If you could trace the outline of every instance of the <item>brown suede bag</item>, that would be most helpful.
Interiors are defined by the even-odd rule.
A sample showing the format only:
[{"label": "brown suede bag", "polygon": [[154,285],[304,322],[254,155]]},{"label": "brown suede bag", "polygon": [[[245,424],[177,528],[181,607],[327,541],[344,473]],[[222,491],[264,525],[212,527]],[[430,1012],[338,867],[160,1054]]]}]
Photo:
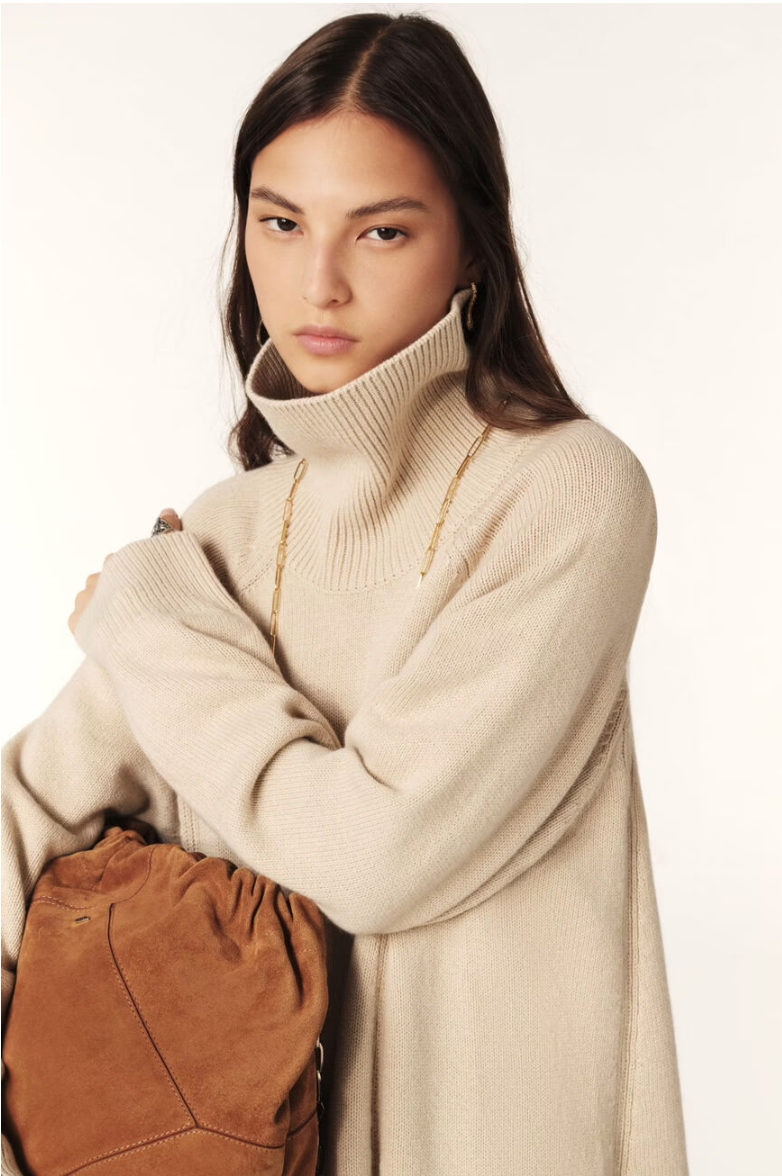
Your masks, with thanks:
[{"label": "brown suede bag", "polygon": [[4,1043],[4,1126],[20,1164],[33,1176],[61,1176],[89,1169],[91,1176],[148,1176],[313,1176],[320,1165],[320,1036],[328,1005],[325,934],[322,914],[312,901],[244,868],[170,844],[149,844],[138,831],[115,827],[92,849],[55,859],[46,866],[34,891],[25,929]]}]

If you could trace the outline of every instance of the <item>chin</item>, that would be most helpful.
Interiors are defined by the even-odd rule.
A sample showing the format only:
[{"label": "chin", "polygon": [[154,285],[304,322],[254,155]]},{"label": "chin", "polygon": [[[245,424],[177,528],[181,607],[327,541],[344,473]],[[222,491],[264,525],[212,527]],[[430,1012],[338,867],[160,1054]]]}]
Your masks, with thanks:
[{"label": "chin", "polygon": [[312,363],[303,364],[299,363],[288,365],[293,375],[303,387],[312,395],[324,394],[333,391],[361,375],[365,369],[343,363],[340,367],[339,360],[319,358]]}]

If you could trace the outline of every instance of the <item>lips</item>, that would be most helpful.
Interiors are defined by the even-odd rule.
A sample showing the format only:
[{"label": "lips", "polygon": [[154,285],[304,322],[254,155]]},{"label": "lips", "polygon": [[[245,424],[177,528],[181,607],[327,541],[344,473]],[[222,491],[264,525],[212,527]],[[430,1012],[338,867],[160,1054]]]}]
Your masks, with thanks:
[{"label": "lips", "polygon": [[297,337],[300,344],[310,355],[325,357],[336,356],[344,353],[355,345],[356,340],[340,335],[327,335],[304,333],[299,332]]},{"label": "lips", "polygon": [[342,339],[353,342],[357,340],[352,336],[347,333],[333,328],[308,324],[296,332],[295,335],[302,336]]},{"label": "lips", "polygon": [[309,354],[322,357],[328,357],[340,355],[349,350],[358,341],[346,333],[330,327],[308,324],[295,333],[301,345]]}]

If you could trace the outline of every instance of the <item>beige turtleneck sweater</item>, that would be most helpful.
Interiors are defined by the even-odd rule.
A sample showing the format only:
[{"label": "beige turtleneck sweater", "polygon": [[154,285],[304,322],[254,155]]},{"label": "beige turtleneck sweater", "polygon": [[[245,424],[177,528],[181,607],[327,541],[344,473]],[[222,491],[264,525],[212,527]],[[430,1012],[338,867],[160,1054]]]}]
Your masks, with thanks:
[{"label": "beige turtleneck sweater", "polygon": [[[48,709],[4,747],[4,998],[11,989],[27,897],[46,859],[93,844],[107,806],[147,818],[166,839],[233,860],[315,900],[328,919],[330,1004],[326,1028],[326,1176],[687,1176],[676,1047],[627,689],[627,661],[652,566],[657,526],[654,494],[638,457],[615,434],[592,420],[562,423],[539,435],[492,430],[463,475],[428,576],[415,585],[448,484],[483,425],[465,402],[463,381],[468,355],[459,312],[468,292],[458,292],[447,315],[418,341],[340,389],[312,397],[296,384],[269,340],[247,378],[247,394],[295,454],[212,486],[183,512],[183,531],[132,541],[108,562],[75,634],[87,658]],[[300,456],[310,463],[294,498],[274,663],[268,638],[282,512]]]}]

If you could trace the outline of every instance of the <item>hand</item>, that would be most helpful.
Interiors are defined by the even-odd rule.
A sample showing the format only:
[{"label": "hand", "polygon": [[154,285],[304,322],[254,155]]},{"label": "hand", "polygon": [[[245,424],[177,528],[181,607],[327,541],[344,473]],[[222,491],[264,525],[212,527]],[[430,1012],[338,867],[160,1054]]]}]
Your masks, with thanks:
[{"label": "hand", "polygon": [[[93,596],[100,577],[100,573],[92,573],[87,578],[85,588],[78,593],[75,599],[75,607],[68,619],[68,624],[71,632],[74,633],[80,619]],[[182,531],[182,523],[176,512],[171,508],[166,508],[159,512],[160,516],[172,524],[174,530]],[[104,567],[114,553],[110,553],[104,561]],[[158,535],[153,537],[157,539]]]}]

